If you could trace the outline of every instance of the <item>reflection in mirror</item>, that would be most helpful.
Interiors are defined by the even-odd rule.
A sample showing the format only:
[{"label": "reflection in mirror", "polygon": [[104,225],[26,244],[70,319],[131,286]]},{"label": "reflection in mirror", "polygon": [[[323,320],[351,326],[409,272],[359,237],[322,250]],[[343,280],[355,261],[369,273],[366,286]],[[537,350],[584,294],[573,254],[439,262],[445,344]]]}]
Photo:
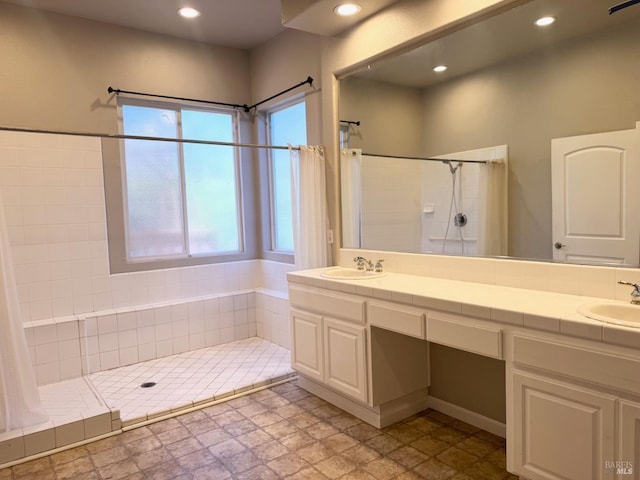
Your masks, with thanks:
[{"label": "reflection in mirror", "polygon": [[[630,229],[625,213],[638,211],[623,204],[620,192],[635,190],[640,182],[640,129],[634,128],[640,117],[640,63],[637,59],[640,42],[640,4],[609,15],[610,0],[535,0],[404,54],[381,61],[340,80],[340,118],[361,122],[341,127],[343,146],[363,152],[358,175],[342,167],[343,246],[383,250],[476,255],[506,255],[514,257],[591,263],[638,264],[638,225]],[[498,145],[508,148],[508,206],[504,223],[491,219],[493,227],[506,225],[506,245],[495,251],[479,248],[478,226],[488,220],[482,219],[480,189],[493,189],[478,180],[481,165],[465,164],[453,174],[442,162],[403,160],[398,157],[452,158],[455,153],[483,150]],[[579,137],[589,143],[593,134],[625,130],[632,139],[629,144],[590,144],[588,154],[574,155],[572,149],[552,152],[552,140]],[[536,19],[545,15],[555,16],[556,22],[544,28],[533,25]],[[636,255],[609,251],[610,245],[625,243],[635,236],[625,249]],[[586,254],[580,242],[585,239],[597,239]],[[447,64],[447,71],[434,73],[432,67]],[[557,192],[556,185],[564,183],[572,188]],[[462,218],[466,214],[466,225],[456,226]],[[557,228],[560,215],[565,223]],[[559,179],[563,171],[571,175]]]},{"label": "reflection in mirror", "polygon": [[507,246],[507,179],[508,157],[506,145],[463,152],[457,152],[426,160],[387,156],[362,155],[359,149],[343,149],[341,155],[343,242],[346,247],[409,252],[458,254],[463,255],[505,255]]}]

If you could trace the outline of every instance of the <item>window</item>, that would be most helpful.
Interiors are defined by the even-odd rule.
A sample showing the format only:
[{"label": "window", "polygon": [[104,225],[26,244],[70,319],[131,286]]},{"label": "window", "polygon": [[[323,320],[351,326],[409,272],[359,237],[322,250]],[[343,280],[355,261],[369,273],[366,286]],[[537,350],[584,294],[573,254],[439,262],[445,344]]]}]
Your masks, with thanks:
[{"label": "window", "polygon": [[[269,174],[270,180],[271,230],[271,247],[274,251],[286,253],[293,253],[293,240],[290,165],[290,155],[288,150],[270,150]],[[304,101],[270,112],[268,116],[268,127],[270,143],[274,145],[303,145],[307,144],[306,133],[306,111]]]},{"label": "window", "polygon": [[[243,254],[242,195],[238,149],[230,146],[134,139],[126,139],[123,143],[121,174],[123,225],[126,263],[136,263],[172,259]],[[129,135],[226,142],[237,142],[238,119],[235,111],[212,109],[196,109],[167,104],[127,103],[121,105],[123,134]]]}]

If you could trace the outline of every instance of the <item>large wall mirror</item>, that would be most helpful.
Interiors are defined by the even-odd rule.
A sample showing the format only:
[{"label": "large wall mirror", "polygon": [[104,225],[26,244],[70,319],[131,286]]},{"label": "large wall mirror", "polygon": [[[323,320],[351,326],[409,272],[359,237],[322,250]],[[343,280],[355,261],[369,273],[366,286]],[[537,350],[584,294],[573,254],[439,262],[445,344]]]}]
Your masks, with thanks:
[{"label": "large wall mirror", "polygon": [[[422,253],[486,255],[599,264],[638,265],[640,234],[640,173],[640,53],[640,3],[609,13],[613,0],[534,0],[400,55],[387,58],[340,79],[341,156],[343,247]],[[556,18],[553,24],[539,27],[533,23],[544,15]],[[434,72],[437,65],[446,65],[446,71]]]}]

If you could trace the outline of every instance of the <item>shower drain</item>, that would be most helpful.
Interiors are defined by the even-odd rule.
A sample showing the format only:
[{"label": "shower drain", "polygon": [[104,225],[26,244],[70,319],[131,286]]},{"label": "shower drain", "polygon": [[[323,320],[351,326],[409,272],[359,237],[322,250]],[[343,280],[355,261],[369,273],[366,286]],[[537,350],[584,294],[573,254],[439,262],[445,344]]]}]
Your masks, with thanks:
[{"label": "shower drain", "polygon": [[148,388],[152,387],[156,385],[156,382],[145,382],[140,385],[141,388]]}]

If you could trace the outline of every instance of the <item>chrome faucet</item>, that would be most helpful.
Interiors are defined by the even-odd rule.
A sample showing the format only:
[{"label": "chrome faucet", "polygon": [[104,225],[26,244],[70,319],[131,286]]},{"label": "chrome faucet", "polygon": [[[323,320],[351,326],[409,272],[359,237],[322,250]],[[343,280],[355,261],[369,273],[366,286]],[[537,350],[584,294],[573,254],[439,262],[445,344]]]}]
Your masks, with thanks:
[{"label": "chrome faucet", "polygon": [[616,283],[630,286],[634,287],[631,293],[631,298],[630,302],[635,305],[640,305],[640,286],[636,283],[629,282],[620,280]]},{"label": "chrome faucet", "polygon": [[382,259],[377,261],[374,268],[375,272],[377,272],[379,273],[383,271],[382,261],[383,262],[385,261]]},{"label": "chrome faucet", "polygon": [[356,256],[353,260],[356,264],[357,270],[364,271],[364,270],[369,271],[373,271],[374,269],[374,264],[370,261],[365,258],[360,256]]}]

